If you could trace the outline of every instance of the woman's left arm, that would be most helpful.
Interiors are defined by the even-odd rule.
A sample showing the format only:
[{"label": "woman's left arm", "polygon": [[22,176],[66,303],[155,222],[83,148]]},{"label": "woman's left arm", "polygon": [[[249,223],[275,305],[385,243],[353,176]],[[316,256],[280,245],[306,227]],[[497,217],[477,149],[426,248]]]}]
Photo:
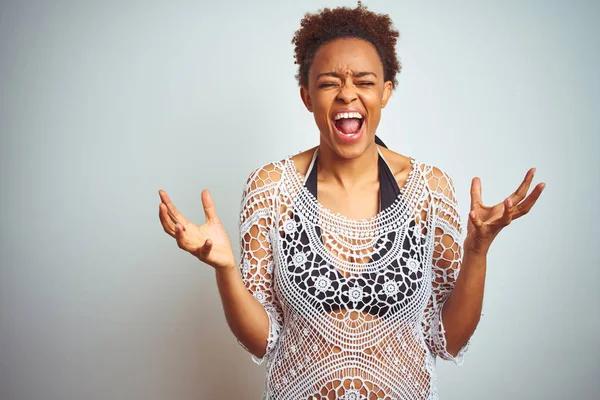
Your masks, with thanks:
[{"label": "woman's left arm", "polygon": [[545,187],[545,183],[538,183],[531,193],[527,196],[530,187],[536,170],[532,168],[527,173],[519,188],[502,202],[490,207],[483,204],[481,198],[481,181],[477,177],[472,180],[471,191],[471,204],[468,221],[467,234],[463,247],[463,257],[461,267],[453,289],[442,309],[442,318],[444,322],[446,345],[446,350],[454,357],[466,343],[475,331],[481,315],[484,287],[487,264],[487,254],[492,242],[502,229],[509,225],[512,221],[521,217],[529,212],[536,202]]}]

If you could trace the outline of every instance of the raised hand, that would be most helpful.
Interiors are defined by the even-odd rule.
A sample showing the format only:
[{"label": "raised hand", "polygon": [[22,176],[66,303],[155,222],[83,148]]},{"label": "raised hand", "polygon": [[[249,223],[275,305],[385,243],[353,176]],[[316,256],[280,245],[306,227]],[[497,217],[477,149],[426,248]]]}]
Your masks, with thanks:
[{"label": "raised hand", "polygon": [[175,238],[178,246],[216,269],[221,268],[235,268],[235,260],[230,241],[226,232],[217,215],[213,201],[208,190],[204,190],[201,196],[207,223],[201,226],[190,221],[181,214],[176,208],[165,191],[159,190],[161,201],[159,205],[159,215],[161,223],[166,233]]},{"label": "raised hand", "polygon": [[545,187],[545,183],[541,183],[537,184],[531,193],[525,198],[528,192],[535,173],[535,168],[531,168],[527,173],[523,181],[515,192],[513,193],[502,202],[491,207],[483,205],[481,195],[481,181],[477,177],[472,180],[471,191],[471,207],[467,230],[467,236],[465,240],[465,249],[469,249],[476,252],[487,252],[493,240],[503,228],[507,226],[514,220],[528,213],[535,204]]}]

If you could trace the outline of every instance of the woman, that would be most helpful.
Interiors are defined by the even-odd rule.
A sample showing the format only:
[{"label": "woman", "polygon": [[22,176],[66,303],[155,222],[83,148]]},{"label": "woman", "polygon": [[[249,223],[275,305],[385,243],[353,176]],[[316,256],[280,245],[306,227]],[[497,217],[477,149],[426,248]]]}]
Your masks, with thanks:
[{"label": "woman", "polygon": [[200,227],[180,215],[165,192],[161,190],[160,219],[165,231],[176,239],[178,245],[214,268],[227,322],[241,345],[251,353],[255,363],[268,362],[264,399],[437,399],[435,357],[461,362],[481,314],[487,251],[501,229],[530,210],[545,187],[541,182],[526,199],[535,171],[530,169],[520,187],[503,202],[492,207],[482,205],[480,179],[473,178],[467,235],[464,239],[451,179],[440,169],[387,149],[375,135],[381,113],[392,93],[400,67],[394,50],[398,34],[387,15],[373,14],[360,4],[355,9],[339,8],[306,15],[293,39],[301,97],[307,109],[313,114],[320,134],[319,146],[289,158],[260,167],[250,174],[243,195],[240,221],[241,259],[238,269],[227,234],[221,225],[208,190],[201,193],[207,221]]}]

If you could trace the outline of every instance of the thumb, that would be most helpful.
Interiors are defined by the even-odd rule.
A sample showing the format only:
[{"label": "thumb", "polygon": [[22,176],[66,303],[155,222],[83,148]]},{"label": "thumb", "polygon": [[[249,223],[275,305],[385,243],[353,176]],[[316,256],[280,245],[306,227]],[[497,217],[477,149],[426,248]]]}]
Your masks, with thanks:
[{"label": "thumb", "polygon": [[215,206],[209,191],[204,189],[201,196],[204,210],[207,222],[218,222],[219,220],[218,215],[217,217]]}]

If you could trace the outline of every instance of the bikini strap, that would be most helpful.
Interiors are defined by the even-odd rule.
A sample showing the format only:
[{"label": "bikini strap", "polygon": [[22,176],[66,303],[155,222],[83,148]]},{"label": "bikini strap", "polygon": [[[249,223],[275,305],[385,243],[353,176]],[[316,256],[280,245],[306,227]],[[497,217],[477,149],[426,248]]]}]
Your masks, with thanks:
[{"label": "bikini strap", "polygon": [[[378,170],[380,186],[379,207],[379,211],[380,211],[392,205],[400,193],[400,189],[392,172],[388,164],[384,158],[380,149],[378,147]],[[318,147],[313,154],[312,159],[304,180],[304,184],[312,195],[317,199],[317,170],[319,169],[314,167],[318,165],[317,157]]]},{"label": "bikini strap", "polygon": [[304,183],[306,186],[306,183],[313,171],[314,166],[317,158],[317,155],[319,148],[318,146],[315,151],[313,153],[311,162],[307,171],[304,178]]},{"label": "bikini strap", "polygon": [[389,165],[383,156],[380,148],[378,148],[379,156],[379,163],[378,163],[380,182],[380,211],[392,205],[399,195],[400,193],[400,188],[392,171]]}]

